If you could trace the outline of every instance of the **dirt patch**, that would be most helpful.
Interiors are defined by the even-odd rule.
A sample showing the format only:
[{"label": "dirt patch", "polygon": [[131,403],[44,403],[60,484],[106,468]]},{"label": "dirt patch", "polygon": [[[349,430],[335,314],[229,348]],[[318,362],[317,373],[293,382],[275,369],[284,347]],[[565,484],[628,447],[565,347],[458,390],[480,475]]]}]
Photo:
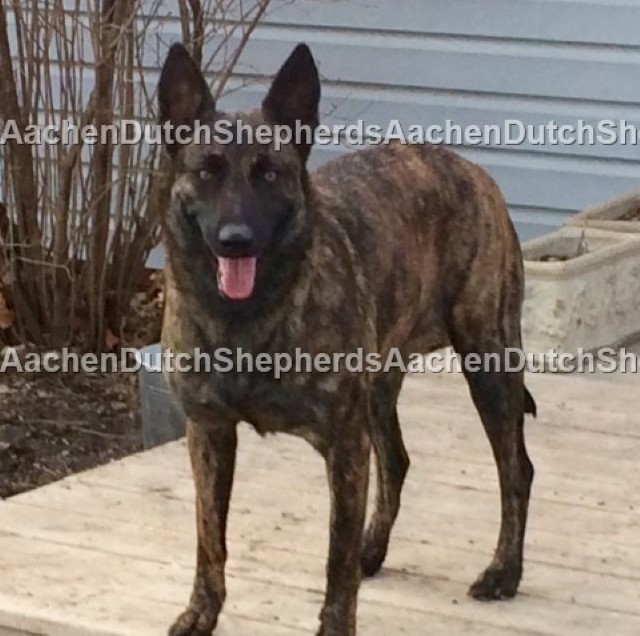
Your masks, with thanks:
[{"label": "dirt patch", "polygon": [[[5,498],[142,450],[142,437],[138,394],[137,373],[21,373],[11,370],[0,374],[0,497]],[[124,320],[122,333],[111,335],[110,348],[141,346],[157,341],[160,333],[163,296],[161,275],[155,274],[150,277],[148,287],[136,294],[130,315]]]},{"label": "dirt patch", "polygon": [[577,241],[575,249],[570,251],[569,253],[551,253],[543,254],[531,260],[536,260],[542,262],[565,262],[579,257],[590,252],[588,241],[584,231],[583,231],[578,241]]},{"label": "dirt patch", "polygon": [[141,450],[141,429],[135,375],[113,374],[20,374],[12,372],[1,375],[0,392],[0,496],[4,498]]}]

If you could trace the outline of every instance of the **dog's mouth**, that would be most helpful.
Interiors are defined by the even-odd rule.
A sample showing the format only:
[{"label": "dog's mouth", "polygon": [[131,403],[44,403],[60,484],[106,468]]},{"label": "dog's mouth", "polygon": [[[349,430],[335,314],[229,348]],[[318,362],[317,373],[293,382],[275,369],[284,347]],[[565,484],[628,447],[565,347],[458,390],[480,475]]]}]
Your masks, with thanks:
[{"label": "dog's mouth", "polygon": [[252,294],[254,289],[255,283],[257,264],[257,256],[230,258],[217,256],[218,270],[218,286],[222,294],[226,297],[232,300],[247,300]]}]

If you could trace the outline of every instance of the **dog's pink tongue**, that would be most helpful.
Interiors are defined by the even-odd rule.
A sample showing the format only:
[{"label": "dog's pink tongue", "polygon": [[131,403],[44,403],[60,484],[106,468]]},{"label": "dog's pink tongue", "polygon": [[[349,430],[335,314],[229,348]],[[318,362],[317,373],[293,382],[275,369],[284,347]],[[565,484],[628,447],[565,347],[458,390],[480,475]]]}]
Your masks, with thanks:
[{"label": "dog's pink tongue", "polygon": [[219,281],[219,285],[221,290],[225,296],[231,299],[238,300],[246,299],[252,294],[255,282],[256,266],[257,257],[233,258],[228,258],[218,257]]}]

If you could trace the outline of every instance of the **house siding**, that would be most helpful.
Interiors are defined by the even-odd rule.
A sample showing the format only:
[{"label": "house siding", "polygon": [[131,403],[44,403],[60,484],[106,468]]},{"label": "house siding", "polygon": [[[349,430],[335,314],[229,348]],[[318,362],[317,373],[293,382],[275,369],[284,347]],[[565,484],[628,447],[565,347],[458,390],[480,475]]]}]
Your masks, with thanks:
[{"label": "house siding", "polygon": [[[265,21],[257,28],[244,53],[221,107],[231,111],[259,104],[267,82],[297,42],[307,41],[317,58],[323,82],[322,117],[323,123],[349,123],[361,118],[368,123],[386,125],[390,119],[398,119],[403,126],[441,124],[450,119],[461,125],[497,124],[515,118],[527,124],[575,124],[578,119],[594,126],[599,120],[624,120],[640,128],[640,4],[615,0],[401,0],[300,0],[276,3]],[[640,152],[637,145],[557,146],[524,144],[516,146],[459,147],[461,153],[486,168],[503,189],[513,216],[523,237],[539,234],[560,224],[567,215],[638,187]],[[157,28],[157,46],[149,46],[146,60],[151,75],[157,74],[167,45],[181,37],[176,8],[170,0],[164,4]],[[348,149],[340,146],[316,148],[311,159],[315,166]]]},{"label": "house siding", "polygon": [[[554,120],[560,125],[581,121],[594,126],[601,120],[625,120],[640,128],[640,38],[636,27],[640,22],[640,4],[631,2],[546,0],[458,0],[446,3],[436,0],[358,0],[346,2],[302,1],[273,12],[257,31],[244,56],[239,71],[251,76],[267,75],[277,68],[293,43],[303,40],[310,44],[318,60],[323,80],[323,110],[325,122],[348,122],[358,118],[382,124],[395,117],[405,126],[441,124],[448,119],[462,125],[486,125],[517,118],[526,124],[539,125]],[[637,145],[549,146],[525,144],[517,146],[460,147],[460,153],[484,166],[501,185],[522,236],[537,235],[560,224],[567,215],[638,187],[640,152]],[[253,86],[233,98],[242,105],[259,100],[260,90]],[[325,160],[332,152],[322,148],[315,161]]]}]

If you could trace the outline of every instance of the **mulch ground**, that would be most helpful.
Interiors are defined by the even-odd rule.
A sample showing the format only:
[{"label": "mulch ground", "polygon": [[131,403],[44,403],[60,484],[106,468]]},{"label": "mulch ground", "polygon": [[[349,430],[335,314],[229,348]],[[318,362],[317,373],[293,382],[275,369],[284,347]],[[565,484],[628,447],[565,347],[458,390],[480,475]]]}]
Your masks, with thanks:
[{"label": "mulch ground", "polygon": [[141,429],[135,377],[117,374],[20,374],[13,372],[0,375],[0,497],[4,498],[141,450]]},{"label": "mulch ground", "polygon": [[[142,441],[137,374],[105,373],[20,373],[10,370],[0,374],[0,498],[5,498],[142,450]],[[122,340],[113,346],[141,346],[157,341],[160,333],[162,309],[162,280],[160,275],[152,275],[147,289],[136,295]]]}]

